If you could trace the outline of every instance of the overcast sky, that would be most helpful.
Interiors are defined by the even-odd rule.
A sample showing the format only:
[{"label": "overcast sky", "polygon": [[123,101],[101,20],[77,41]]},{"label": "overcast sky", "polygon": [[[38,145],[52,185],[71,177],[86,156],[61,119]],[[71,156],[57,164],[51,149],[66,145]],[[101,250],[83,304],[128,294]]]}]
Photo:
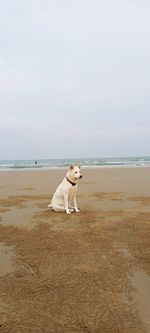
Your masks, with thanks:
[{"label": "overcast sky", "polygon": [[150,0],[144,0],[4,0],[0,0],[0,159],[53,158],[96,157],[150,155]]}]

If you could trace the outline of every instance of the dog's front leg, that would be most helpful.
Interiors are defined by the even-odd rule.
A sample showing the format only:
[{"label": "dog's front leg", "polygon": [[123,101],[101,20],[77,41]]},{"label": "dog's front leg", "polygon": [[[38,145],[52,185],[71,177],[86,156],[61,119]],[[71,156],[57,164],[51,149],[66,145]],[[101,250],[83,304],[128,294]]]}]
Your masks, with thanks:
[{"label": "dog's front leg", "polygon": [[69,214],[71,213],[68,206],[68,196],[66,193],[64,196],[64,205],[66,213]]},{"label": "dog's front leg", "polygon": [[76,195],[74,197],[74,206],[75,212],[78,212],[76,213],[80,212],[80,211],[77,206]]}]

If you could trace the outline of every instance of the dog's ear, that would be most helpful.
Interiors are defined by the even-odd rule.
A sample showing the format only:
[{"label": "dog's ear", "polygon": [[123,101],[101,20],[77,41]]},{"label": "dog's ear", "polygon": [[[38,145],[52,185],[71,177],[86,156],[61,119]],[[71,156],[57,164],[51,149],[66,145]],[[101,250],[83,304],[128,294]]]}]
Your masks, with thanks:
[{"label": "dog's ear", "polygon": [[81,165],[79,163],[78,168],[81,169]]},{"label": "dog's ear", "polygon": [[74,165],[72,165],[74,164],[70,165],[70,170],[73,170],[74,169]]}]

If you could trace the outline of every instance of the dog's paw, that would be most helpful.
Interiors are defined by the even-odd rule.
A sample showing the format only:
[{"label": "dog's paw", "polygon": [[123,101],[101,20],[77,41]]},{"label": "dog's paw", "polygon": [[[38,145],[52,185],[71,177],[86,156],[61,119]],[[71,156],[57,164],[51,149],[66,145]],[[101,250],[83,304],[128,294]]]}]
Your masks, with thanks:
[{"label": "dog's paw", "polygon": [[78,213],[81,211],[78,209],[76,209],[75,212]]},{"label": "dog's paw", "polygon": [[70,210],[66,210],[66,214],[71,214],[71,211]]},{"label": "dog's paw", "polygon": [[74,208],[73,208],[69,208],[69,210],[71,213],[76,211],[75,210]]}]

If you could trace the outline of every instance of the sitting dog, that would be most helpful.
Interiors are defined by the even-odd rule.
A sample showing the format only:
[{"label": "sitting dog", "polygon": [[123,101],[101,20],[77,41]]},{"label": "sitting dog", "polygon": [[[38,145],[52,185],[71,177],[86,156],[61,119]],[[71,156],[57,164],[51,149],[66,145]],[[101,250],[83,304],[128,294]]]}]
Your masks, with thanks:
[{"label": "sitting dog", "polygon": [[60,212],[65,212],[69,214],[74,211],[78,213],[79,211],[76,200],[77,189],[77,185],[78,179],[82,178],[81,170],[80,166],[77,166],[71,165],[70,168],[62,182],[58,187],[55,192],[52,198],[51,203],[47,206],[50,208],[55,211]]}]

